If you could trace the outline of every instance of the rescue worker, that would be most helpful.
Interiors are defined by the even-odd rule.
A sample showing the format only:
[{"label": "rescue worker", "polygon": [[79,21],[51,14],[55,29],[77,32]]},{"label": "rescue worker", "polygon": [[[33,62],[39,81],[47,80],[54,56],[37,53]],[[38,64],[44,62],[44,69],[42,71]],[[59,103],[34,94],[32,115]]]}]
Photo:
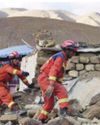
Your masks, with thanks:
[{"label": "rescue worker", "polygon": [[42,91],[42,94],[44,98],[44,104],[42,108],[42,110],[39,116],[39,120],[42,120],[40,121],[45,122],[48,117],[48,113],[53,109],[54,103],[54,97],[55,95],[58,99],[59,104],[60,108],[60,114],[65,116],[67,114],[67,110],[69,105],[68,100],[68,95],[67,91],[61,83],[61,79],[63,78],[64,73],[64,69],[69,58],[70,58],[76,53],[78,48],[76,42],[75,42],[72,40],[65,40],[61,45],[61,47],[62,51],[54,55],[50,58],[49,59],[40,69],[40,73],[38,77],[38,82],[40,87]]},{"label": "rescue worker", "polygon": [[4,64],[0,69],[0,105],[4,104],[8,106],[8,107],[11,111],[15,111],[19,110],[19,107],[17,103],[15,103],[9,90],[7,86],[8,83],[13,79],[14,75],[16,75],[22,80],[24,84],[30,88],[32,87],[32,84],[29,84],[28,80],[26,78],[29,74],[30,73],[26,72],[20,70],[20,65],[19,67],[22,58],[17,51],[15,51],[11,53],[8,58],[9,59],[9,63],[8,64]]}]

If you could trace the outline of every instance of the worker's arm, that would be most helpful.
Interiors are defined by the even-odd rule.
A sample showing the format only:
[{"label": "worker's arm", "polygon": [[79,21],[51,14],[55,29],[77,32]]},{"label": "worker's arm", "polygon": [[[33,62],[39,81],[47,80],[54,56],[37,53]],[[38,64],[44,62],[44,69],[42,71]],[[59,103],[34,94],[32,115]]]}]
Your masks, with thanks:
[{"label": "worker's arm", "polygon": [[[25,72],[22,71],[18,69],[16,69],[10,66],[9,65],[6,69],[6,70],[9,74],[16,75],[22,80],[24,84],[28,86],[29,84],[28,80],[26,78]],[[28,74],[27,73],[27,75],[28,75]]]},{"label": "worker's arm", "polygon": [[49,98],[52,96],[54,88],[54,85],[57,78],[57,74],[61,71],[63,63],[63,59],[60,57],[56,59],[51,69],[50,68],[49,78],[50,84],[47,89],[45,93],[45,97],[46,96]]},{"label": "worker's arm", "polygon": [[55,61],[53,65],[50,70],[49,75],[49,79],[51,84],[55,84],[53,83],[55,82],[57,78],[57,74],[60,72],[61,72],[63,64],[63,59],[60,57],[58,57]]}]

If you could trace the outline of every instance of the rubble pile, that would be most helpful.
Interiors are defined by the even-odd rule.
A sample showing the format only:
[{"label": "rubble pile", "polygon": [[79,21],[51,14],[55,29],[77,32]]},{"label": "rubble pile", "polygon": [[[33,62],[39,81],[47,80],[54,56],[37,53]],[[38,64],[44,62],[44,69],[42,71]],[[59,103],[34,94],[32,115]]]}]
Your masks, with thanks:
[{"label": "rubble pile", "polygon": [[[68,111],[68,115],[65,117],[59,116],[59,109],[56,107],[54,107],[54,108],[50,114],[49,113],[48,122],[44,124],[47,125],[100,125],[100,93],[96,95],[91,99],[91,100],[88,106],[84,109],[80,104],[78,100],[76,99],[69,100],[70,105]],[[17,100],[15,99],[21,107],[22,103],[20,103],[19,104],[18,99],[19,98],[20,102],[23,102],[23,107],[25,109],[27,109],[27,114],[22,116],[20,116],[17,114],[11,114],[9,115],[5,114],[0,116],[0,125],[41,125],[43,124],[39,121],[37,116],[38,116],[41,110],[41,104],[40,102],[36,103],[38,104],[32,103],[33,99],[30,95],[30,104],[27,100],[26,95],[24,92],[20,97],[17,97],[16,96]],[[34,97],[34,99],[38,98],[36,97]],[[28,113],[31,111],[31,114]],[[21,94],[19,91],[19,95]],[[22,95],[22,99],[21,97]],[[24,99],[23,97],[24,95]],[[35,99],[34,101],[35,103]]]}]

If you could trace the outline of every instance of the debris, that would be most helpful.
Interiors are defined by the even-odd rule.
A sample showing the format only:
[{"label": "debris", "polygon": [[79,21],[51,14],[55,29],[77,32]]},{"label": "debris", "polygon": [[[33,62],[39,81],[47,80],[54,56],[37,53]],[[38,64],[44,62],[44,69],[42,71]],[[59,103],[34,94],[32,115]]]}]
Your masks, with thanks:
[{"label": "debris", "polygon": [[17,121],[18,120],[18,116],[16,114],[13,114],[9,115],[2,115],[0,118],[1,123],[2,122],[11,121]]},{"label": "debris", "polygon": [[27,118],[23,118],[19,120],[19,124],[22,125],[42,125],[42,123],[41,122],[34,119],[33,119],[26,117]]}]

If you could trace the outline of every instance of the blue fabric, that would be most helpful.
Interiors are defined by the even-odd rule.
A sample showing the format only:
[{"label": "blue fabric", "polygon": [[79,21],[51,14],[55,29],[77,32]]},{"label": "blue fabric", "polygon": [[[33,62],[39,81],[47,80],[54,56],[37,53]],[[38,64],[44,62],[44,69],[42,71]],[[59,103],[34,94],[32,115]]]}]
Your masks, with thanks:
[{"label": "blue fabric", "polygon": [[59,57],[62,57],[60,58],[64,59],[64,56],[62,52],[58,52],[58,53],[52,56],[52,57],[54,60]]},{"label": "blue fabric", "polygon": [[10,53],[14,51],[18,51],[21,55],[27,55],[32,53],[33,49],[34,48],[29,47],[26,45],[20,45],[11,47],[8,48],[0,49],[0,58],[6,58]]}]

